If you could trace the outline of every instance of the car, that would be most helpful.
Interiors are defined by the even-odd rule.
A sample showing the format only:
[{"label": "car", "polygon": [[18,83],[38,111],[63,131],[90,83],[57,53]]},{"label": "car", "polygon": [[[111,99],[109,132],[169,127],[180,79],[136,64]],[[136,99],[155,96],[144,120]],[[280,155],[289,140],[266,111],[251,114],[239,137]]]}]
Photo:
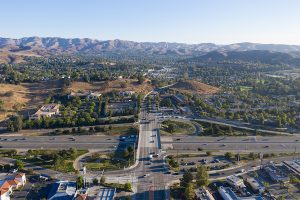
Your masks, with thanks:
[{"label": "car", "polygon": [[185,162],[182,162],[181,164],[182,166],[186,166],[189,165]]},{"label": "car", "polygon": [[267,145],[263,148],[269,148],[269,146]]},{"label": "car", "polygon": [[167,171],[163,174],[171,174],[171,172],[169,171]]},{"label": "car", "polygon": [[196,163],[192,161],[193,162],[186,163],[189,165],[195,165]]},{"label": "car", "polygon": [[177,141],[182,140],[179,138],[174,139]]},{"label": "car", "polygon": [[178,172],[174,172],[173,175],[179,175],[179,173]]},{"label": "car", "polygon": [[144,174],[144,178],[145,177],[149,176],[149,174]]}]

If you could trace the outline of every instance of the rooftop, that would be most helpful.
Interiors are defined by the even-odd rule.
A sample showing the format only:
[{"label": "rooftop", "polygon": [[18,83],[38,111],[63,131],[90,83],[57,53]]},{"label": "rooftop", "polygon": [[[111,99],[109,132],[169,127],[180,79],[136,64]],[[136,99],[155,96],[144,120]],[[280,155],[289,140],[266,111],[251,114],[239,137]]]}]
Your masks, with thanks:
[{"label": "rooftop", "polygon": [[300,175],[300,159],[296,160],[288,161],[283,161],[284,165],[286,166],[298,175]]},{"label": "rooftop", "polygon": [[66,200],[73,199],[76,192],[76,183],[74,182],[63,181],[59,181],[55,183],[54,183],[52,187],[48,196],[48,199],[51,200]]}]

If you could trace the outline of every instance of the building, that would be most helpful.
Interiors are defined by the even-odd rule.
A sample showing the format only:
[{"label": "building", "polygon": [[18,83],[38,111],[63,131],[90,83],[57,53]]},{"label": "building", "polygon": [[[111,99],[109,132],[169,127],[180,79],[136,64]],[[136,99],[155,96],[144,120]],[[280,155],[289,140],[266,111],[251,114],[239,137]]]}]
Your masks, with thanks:
[{"label": "building", "polygon": [[238,197],[231,189],[227,187],[221,187],[223,186],[219,187],[218,191],[221,196],[224,200],[264,200],[261,196],[257,196],[245,197]]},{"label": "building", "polygon": [[10,200],[10,196],[12,193],[12,188],[10,184],[6,181],[0,180],[0,200]]},{"label": "building", "polygon": [[287,167],[297,175],[300,176],[300,159],[296,160],[288,161],[283,161],[283,164]]},{"label": "building", "polygon": [[102,200],[113,200],[115,196],[116,190],[115,188],[101,188],[99,191],[97,198],[97,199]]},{"label": "building", "polygon": [[280,182],[287,183],[289,180],[289,178],[283,173],[274,165],[271,164],[266,166],[265,165],[264,169],[271,179],[276,182]]},{"label": "building", "polygon": [[243,181],[244,180],[234,175],[230,175],[232,176],[228,176],[226,179],[226,180],[228,183],[236,188],[244,188],[245,186]]},{"label": "building", "polygon": [[59,181],[53,184],[47,199],[50,200],[65,200],[63,199],[69,200],[73,200],[76,196],[76,184],[75,182],[63,181]]},{"label": "building", "polygon": [[68,99],[70,99],[70,97],[76,97],[85,98],[94,99],[99,98],[102,94],[98,92],[86,91],[88,92],[72,92],[68,95]]},{"label": "building", "polygon": [[60,105],[58,104],[48,104],[44,105],[34,114],[30,116],[30,119],[34,120],[46,117],[53,117],[54,115],[58,115],[59,113],[59,109]]},{"label": "building", "polygon": [[246,180],[246,182],[250,185],[253,190],[257,192],[262,193],[265,191],[265,187],[261,181],[257,178],[253,177],[247,177]]},{"label": "building", "polygon": [[196,189],[195,192],[197,199],[198,200],[215,200],[215,199],[212,195],[208,190],[200,189]]},{"label": "building", "polygon": [[121,96],[131,96],[136,93],[133,91],[120,91],[119,94]]},{"label": "building", "polygon": [[13,192],[14,189],[18,189],[26,184],[26,177],[24,173],[15,173],[11,175],[9,175],[4,179],[6,180],[0,180],[0,200],[10,200],[10,196]]}]

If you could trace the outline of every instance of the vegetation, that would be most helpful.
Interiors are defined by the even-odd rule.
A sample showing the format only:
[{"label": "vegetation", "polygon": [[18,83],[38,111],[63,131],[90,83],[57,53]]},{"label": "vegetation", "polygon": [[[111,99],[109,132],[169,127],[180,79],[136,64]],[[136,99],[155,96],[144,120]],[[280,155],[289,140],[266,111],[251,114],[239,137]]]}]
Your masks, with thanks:
[{"label": "vegetation", "polygon": [[209,182],[208,180],[209,176],[207,172],[207,168],[206,167],[202,165],[198,165],[197,168],[196,179],[196,183],[198,187],[202,187],[207,186]]},{"label": "vegetation", "polygon": [[167,156],[166,160],[170,167],[174,169],[178,168],[179,167],[179,163],[176,161],[175,160],[174,156],[170,155],[168,156]]},{"label": "vegetation", "polygon": [[5,156],[10,157],[16,159],[18,159],[18,166],[22,168],[24,166],[23,162],[31,163],[31,164],[58,171],[65,172],[75,172],[75,169],[73,167],[73,163],[75,159],[79,156],[88,152],[87,150],[79,150],[72,148],[66,150],[28,150],[26,156],[22,155],[18,155],[16,150],[1,150],[0,153],[1,156]]},{"label": "vegetation", "polygon": [[194,133],[195,129],[190,123],[182,122],[181,121],[167,120],[162,122],[162,130],[167,133],[170,134],[189,134]]}]

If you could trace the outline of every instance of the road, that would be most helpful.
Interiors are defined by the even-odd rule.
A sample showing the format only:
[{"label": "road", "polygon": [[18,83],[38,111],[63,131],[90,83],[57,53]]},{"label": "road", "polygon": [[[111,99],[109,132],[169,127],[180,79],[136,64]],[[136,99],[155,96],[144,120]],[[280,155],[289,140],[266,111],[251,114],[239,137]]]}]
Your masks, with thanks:
[{"label": "road", "polygon": [[162,144],[166,149],[166,147],[170,148],[174,150],[197,150],[199,147],[203,150],[233,151],[238,152],[268,152],[272,153],[279,152],[300,152],[300,138],[293,136],[274,136],[270,137],[254,136],[230,137],[206,137],[184,136],[176,136],[174,137],[161,137]]},{"label": "road", "polygon": [[136,185],[137,190],[134,199],[138,200],[141,199],[145,200],[150,199],[160,200],[161,199],[165,200],[165,187],[166,183],[163,174],[165,170],[163,157],[161,156],[158,158],[153,158],[151,163],[149,156],[150,155],[160,154],[160,147],[159,122],[156,116],[147,112],[145,101],[141,109],[140,116],[141,121],[140,126],[140,132],[139,153],[139,164],[137,168],[135,168],[135,174],[138,179],[137,186]]},{"label": "road", "polygon": [[113,149],[119,142],[119,136],[97,136],[91,135],[73,136],[68,135],[64,136],[23,136],[0,136],[0,145],[2,148],[19,149],[40,149],[38,148],[48,149],[71,148],[71,147],[81,149]]}]

